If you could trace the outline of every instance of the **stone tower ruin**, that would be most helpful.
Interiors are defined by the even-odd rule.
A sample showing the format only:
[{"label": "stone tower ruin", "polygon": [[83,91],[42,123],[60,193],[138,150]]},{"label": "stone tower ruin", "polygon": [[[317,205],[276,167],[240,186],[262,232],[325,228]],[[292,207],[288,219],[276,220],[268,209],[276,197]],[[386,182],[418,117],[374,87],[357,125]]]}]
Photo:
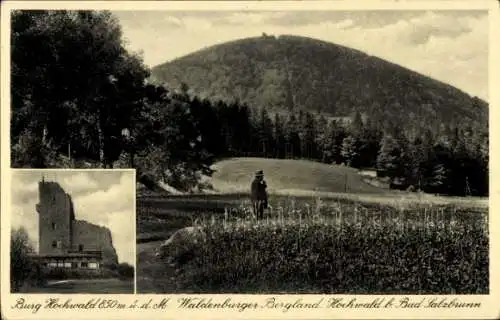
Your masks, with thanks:
[{"label": "stone tower ruin", "polygon": [[72,238],[73,230],[72,225],[75,218],[74,210],[71,196],[64,191],[58,183],[41,181],[39,184],[39,197],[40,201],[37,205],[37,211],[39,215],[39,254],[59,254],[67,252],[72,248]]},{"label": "stone tower ruin", "polygon": [[38,257],[44,267],[99,270],[103,268],[112,268],[118,264],[116,251],[113,245],[111,233],[108,228],[95,225],[83,220],[76,220],[72,199],[57,182],[46,181],[42,179],[39,183],[39,202],[36,206],[39,218],[39,248]]}]

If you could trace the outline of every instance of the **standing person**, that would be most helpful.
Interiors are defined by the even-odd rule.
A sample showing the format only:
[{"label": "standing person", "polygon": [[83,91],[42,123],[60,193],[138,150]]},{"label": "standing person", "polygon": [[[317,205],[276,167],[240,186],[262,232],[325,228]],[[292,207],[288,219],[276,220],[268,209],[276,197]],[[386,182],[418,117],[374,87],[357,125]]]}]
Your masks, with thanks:
[{"label": "standing person", "polygon": [[255,173],[255,178],[252,182],[251,187],[251,199],[253,207],[253,211],[257,218],[258,219],[262,219],[263,217],[264,210],[268,205],[267,185],[264,179],[264,175],[262,170],[260,170]]}]

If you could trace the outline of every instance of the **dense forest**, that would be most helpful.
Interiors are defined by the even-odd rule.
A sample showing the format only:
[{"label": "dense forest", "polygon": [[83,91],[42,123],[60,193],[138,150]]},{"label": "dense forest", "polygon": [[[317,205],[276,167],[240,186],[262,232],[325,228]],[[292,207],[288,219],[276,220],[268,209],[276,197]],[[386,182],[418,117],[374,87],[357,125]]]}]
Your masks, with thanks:
[{"label": "dense forest", "polygon": [[359,113],[353,114],[350,121],[330,119],[307,112],[300,111],[283,116],[278,113],[270,114],[265,107],[256,112],[246,105],[237,102],[227,103],[220,101],[212,103],[208,100],[189,96],[186,88],[176,95],[177,99],[189,101],[189,108],[200,139],[200,147],[215,158],[236,157],[261,157],[272,158],[305,159],[331,164],[342,164],[357,168],[375,168],[379,177],[386,177],[394,188],[417,190],[427,192],[454,195],[488,195],[488,132],[477,132],[470,127],[462,128],[443,125],[438,131],[425,130],[421,132],[409,131],[397,123],[378,123],[362,117]]},{"label": "dense forest", "polygon": [[12,17],[11,52],[11,166],[36,168],[57,167],[131,167],[137,169],[139,181],[146,183],[161,180],[180,190],[191,190],[197,186],[202,176],[211,174],[211,165],[218,159],[236,156],[252,156],[282,158],[302,158],[333,164],[343,164],[358,168],[376,168],[378,175],[390,180],[392,187],[453,195],[488,195],[488,130],[467,124],[445,123],[438,127],[409,127],[398,121],[377,121],[357,110],[342,120],[293,108],[284,114],[264,106],[250,107],[245,102],[199,98],[184,84],[178,89],[149,81],[151,72],[143,63],[141,57],[125,49],[120,25],[110,12],[78,11],[17,11]]},{"label": "dense forest", "polygon": [[176,88],[185,82],[200,98],[228,101],[236,99],[254,109],[265,107],[270,111],[295,112],[300,110],[322,114],[331,117],[348,117],[357,112],[369,117],[372,121],[381,122],[390,121],[399,123],[407,127],[424,128],[437,131],[443,123],[453,126],[474,126],[484,127],[488,121],[488,110],[487,103],[454,87],[390,62],[351,48],[313,38],[287,35],[273,36],[265,35],[231,41],[211,46],[159,65],[152,68],[152,79]]}]

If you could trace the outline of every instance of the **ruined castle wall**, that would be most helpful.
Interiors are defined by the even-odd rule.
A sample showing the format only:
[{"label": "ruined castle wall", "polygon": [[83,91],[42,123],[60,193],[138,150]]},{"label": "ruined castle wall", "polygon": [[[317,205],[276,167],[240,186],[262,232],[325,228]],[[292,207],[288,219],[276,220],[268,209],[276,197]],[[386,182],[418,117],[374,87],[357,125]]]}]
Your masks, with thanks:
[{"label": "ruined castle wall", "polygon": [[74,249],[79,250],[79,249],[88,250],[103,250],[103,263],[108,265],[112,264],[116,265],[118,262],[117,254],[113,244],[110,230],[108,228],[99,226],[82,220],[74,220],[73,224],[72,241]]},{"label": "ruined castle wall", "polygon": [[39,251],[41,254],[60,253],[66,252],[71,246],[71,229],[72,225],[71,221],[72,215],[71,213],[72,209],[71,199],[57,183],[53,182],[39,182],[39,203],[36,208],[39,214]]},{"label": "ruined castle wall", "polygon": [[42,181],[39,184],[39,202],[36,207],[39,214],[39,254],[65,254],[71,251],[96,251],[98,250],[103,252],[103,264],[112,265],[118,264],[118,260],[116,251],[113,245],[111,233],[108,228],[95,225],[83,220],[75,220],[75,216],[74,209],[71,197],[64,191],[58,183]]}]

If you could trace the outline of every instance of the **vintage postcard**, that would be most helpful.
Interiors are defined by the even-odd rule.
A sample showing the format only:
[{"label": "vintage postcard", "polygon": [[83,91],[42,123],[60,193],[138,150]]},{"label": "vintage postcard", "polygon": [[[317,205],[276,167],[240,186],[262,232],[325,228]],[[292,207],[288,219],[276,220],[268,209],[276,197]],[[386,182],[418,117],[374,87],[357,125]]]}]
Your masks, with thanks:
[{"label": "vintage postcard", "polygon": [[499,47],[500,14],[498,1],[176,1],[2,2],[1,180],[2,316],[8,319],[64,319],[112,318],[345,319],[494,319],[500,318],[500,259],[497,173],[489,164],[495,162],[498,132],[489,120],[498,117]]}]

